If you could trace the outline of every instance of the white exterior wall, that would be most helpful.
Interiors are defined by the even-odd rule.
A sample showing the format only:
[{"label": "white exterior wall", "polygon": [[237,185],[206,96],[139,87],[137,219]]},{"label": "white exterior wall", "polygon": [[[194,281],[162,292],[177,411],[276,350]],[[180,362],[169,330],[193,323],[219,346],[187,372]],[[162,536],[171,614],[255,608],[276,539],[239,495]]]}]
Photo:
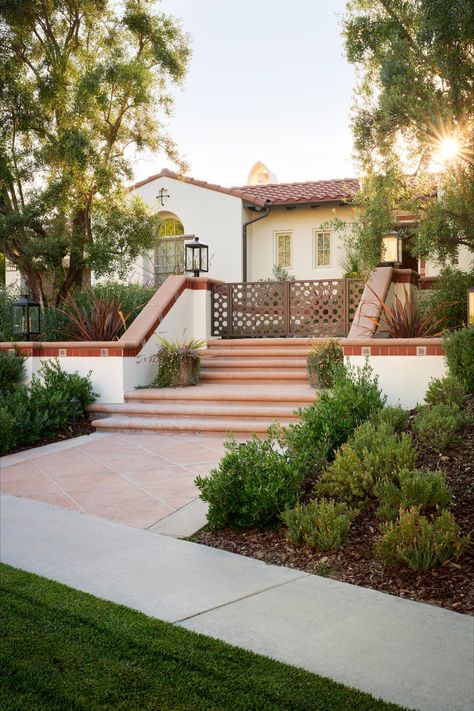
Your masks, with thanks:
[{"label": "white exterior wall", "polygon": [[[447,374],[447,368],[443,356],[382,356],[368,356],[369,363],[374,372],[378,376],[380,388],[387,397],[387,405],[400,405],[406,409],[411,409],[422,402],[430,381],[435,378],[440,378]],[[346,360],[353,366],[363,367],[367,359],[365,356],[346,356]]]},{"label": "white exterior wall", "polygon": [[[292,268],[287,270],[298,280],[309,279],[313,280],[342,277],[343,272],[341,264],[345,252],[342,232],[331,232],[331,265],[327,267],[315,267],[313,230],[321,230],[321,225],[337,218],[345,222],[356,222],[357,214],[354,208],[347,206],[320,207],[314,208],[272,209],[267,217],[248,227],[248,281],[255,281],[271,277],[273,268],[276,263],[276,233],[292,231]],[[249,212],[249,219],[258,213]]]},{"label": "white exterior wall", "polygon": [[[226,281],[242,281],[242,201],[238,198],[214,190],[204,189],[186,182],[166,177],[161,177],[136,189],[133,194],[139,195],[154,211],[162,213],[165,218],[167,213],[172,213],[180,219],[183,225],[185,234],[194,234],[204,243],[209,246],[209,272],[206,276]],[[151,278],[150,269],[146,259],[137,261],[134,271],[135,276],[142,271],[144,283]],[[170,197],[165,200],[165,207],[160,206],[157,196],[161,188],[165,188]]]},{"label": "white exterior wall", "polygon": [[[453,263],[453,266],[463,271],[468,271],[474,267],[474,254],[469,251],[467,247],[463,246],[459,249],[458,261]],[[425,268],[425,276],[430,277],[439,275],[443,267],[428,261]]]},{"label": "white exterior wall", "polygon": [[[210,318],[210,292],[206,290],[192,290],[186,289],[181,295],[137,356],[133,357],[112,356],[108,357],[62,357],[58,358],[61,367],[64,371],[72,373],[77,372],[84,377],[90,373],[94,390],[99,396],[96,402],[119,403],[124,402],[124,393],[138,386],[148,385],[154,380],[157,369],[156,363],[150,360],[150,356],[159,349],[159,335],[171,341],[193,338],[204,340],[210,336],[211,323]],[[25,383],[30,382],[33,374],[37,374],[43,362],[54,358],[29,357],[25,361]]]}]

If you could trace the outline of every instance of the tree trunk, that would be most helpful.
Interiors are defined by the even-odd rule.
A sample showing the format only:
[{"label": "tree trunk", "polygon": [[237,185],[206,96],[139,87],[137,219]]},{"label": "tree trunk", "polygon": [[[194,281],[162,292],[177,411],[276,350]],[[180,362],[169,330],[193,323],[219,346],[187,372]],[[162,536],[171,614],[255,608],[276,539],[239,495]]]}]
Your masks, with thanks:
[{"label": "tree trunk", "polygon": [[85,245],[90,237],[90,223],[89,210],[85,208],[78,212],[73,221],[69,264],[65,279],[58,291],[56,297],[56,303],[59,304],[67,298],[69,292],[74,288],[81,289],[83,285],[84,267],[84,253]]},{"label": "tree trunk", "polygon": [[40,304],[42,309],[46,306],[46,301],[41,274],[35,270],[28,267],[23,267],[22,269],[27,285],[27,289],[30,295]]}]

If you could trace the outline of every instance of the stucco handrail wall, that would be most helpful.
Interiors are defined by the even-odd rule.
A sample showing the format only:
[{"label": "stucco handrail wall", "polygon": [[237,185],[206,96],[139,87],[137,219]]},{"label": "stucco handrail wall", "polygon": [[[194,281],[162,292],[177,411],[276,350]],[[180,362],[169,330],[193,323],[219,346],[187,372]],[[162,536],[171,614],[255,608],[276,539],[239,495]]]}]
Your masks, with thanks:
[{"label": "stucco handrail wall", "polygon": [[211,290],[213,284],[221,284],[221,281],[204,277],[170,276],[157,291],[118,341],[66,341],[44,342],[39,341],[23,342],[0,342],[0,350],[10,350],[16,348],[24,355],[28,357],[51,357],[60,355],[76,357],[119,356],[136,356],[151,337],[170,310],[186,289],[193,290]]},{"label": "stucco handrail wall", "polygon": [[393,267],[377,267],[371,274],[366,284],[358,306],[348,335],[347,340],[351,340],[361,338],[372,338],[375,332],[376,325],[372,319],[378,320],[382,308],[381,304],[386,298],[392,281],[393,271]]}]

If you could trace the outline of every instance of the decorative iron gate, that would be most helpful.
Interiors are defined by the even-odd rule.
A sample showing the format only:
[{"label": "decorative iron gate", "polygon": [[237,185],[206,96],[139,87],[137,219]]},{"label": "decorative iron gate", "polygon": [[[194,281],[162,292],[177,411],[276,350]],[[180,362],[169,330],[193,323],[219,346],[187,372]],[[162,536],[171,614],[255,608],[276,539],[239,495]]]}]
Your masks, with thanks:
[{"label": "decorative iron gate", "polygon": [[212,293],[212,335],[226,338],[293,337],[329,336],[338,337],[347,335],[364,288],[364,281],[357,279],[335,279],[329,280],[273,282],[228,283],[214,286]]}]

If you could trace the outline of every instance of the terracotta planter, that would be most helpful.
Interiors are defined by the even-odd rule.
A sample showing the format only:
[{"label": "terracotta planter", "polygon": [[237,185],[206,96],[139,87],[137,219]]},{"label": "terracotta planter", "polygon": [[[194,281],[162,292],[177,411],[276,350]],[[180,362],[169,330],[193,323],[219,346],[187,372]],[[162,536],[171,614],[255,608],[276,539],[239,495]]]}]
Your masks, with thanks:
[{"label": "terracotta planter", "polygon": [[199,356],[194,357],[190,356],[181,360],[180,368],[178,372],[172,380],[169,387],[183,387],[195,385],[199,382],[200,366],[200,360]]}]

